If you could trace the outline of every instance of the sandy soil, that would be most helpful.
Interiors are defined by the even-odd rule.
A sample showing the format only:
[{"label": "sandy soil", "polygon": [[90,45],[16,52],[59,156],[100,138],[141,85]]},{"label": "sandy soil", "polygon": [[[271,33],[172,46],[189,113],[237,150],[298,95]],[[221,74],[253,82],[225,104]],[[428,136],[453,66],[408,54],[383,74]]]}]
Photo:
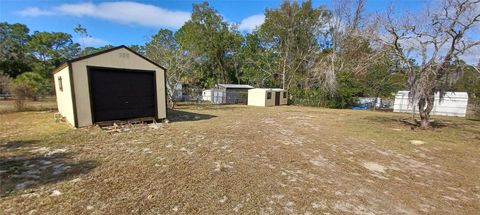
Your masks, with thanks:
[{"label": "sandy soil", "polygon": [[413,130],[397,121],[409,115],[364,111],[338,110],[290,106],[271,108],[258,108],[242,106],[185,106],[170,114],[171,123],[157,126],[136,127],[124,132],[111,134],[97,128],[72,129],[64,123],[54,123],[52,112],[32,112],[0,114],[0,211],[5,214],[275,214],[478,214],[480,207],[480,122],[458,118],[438,118],[448,122],[449,126],[427,131]]}]

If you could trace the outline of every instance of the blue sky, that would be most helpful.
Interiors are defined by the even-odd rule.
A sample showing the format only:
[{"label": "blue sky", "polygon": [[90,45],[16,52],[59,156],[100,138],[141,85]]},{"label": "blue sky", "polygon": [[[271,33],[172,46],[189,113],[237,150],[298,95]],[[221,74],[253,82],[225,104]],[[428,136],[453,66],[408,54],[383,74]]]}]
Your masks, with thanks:
[{"label": "blue sky", "polygon": [[[12,23],[19,22],[27,25],[31,31],[60,31],[72,34],[77,42],[79,42],[79,36],[74,34],[73,27],[77,24],[84,26],[92,37],[86,42],[88,46],[100,46],[108,44],[119,45],[143,44],[161,28],[176,30],[189,18],[193,4],[202,1],[181,0],[177,1],[169,0],[147,1],[94,1],[32,0],[0,0],[0,21]],[[256,0],[218,0],[209,2],[227,21],[239,23],[242,31],[250,31],[257,25],[262,24],[264,10],[268,8],[275,8],[282,4],[282,0],[268,0],[264,1]],[[411,0],[395,1],[369,0],[366,6],[366,10],[371,12],[384,11],[392,2],[398,11],[410,10],[415,11],[425,5],[426,0]],[[315,6],[324,5],[328,7],[331,1],[314,1]]]}]

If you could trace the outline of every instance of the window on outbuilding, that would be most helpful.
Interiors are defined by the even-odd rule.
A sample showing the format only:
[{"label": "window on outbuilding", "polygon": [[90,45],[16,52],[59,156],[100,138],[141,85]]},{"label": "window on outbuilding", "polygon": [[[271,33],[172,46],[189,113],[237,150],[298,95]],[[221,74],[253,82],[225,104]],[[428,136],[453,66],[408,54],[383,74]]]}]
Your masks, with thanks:
[{"label": "window on outbuilding", "polygon": [[287,93],[285,92],[283,92],[283,98],[287,98]]},{"label": "window on outbuilding", "polygon": [[272,93],[271,92],[267,92],[267,99],[271,99],[271,95]]},{"label": "window on outbuilding", "polygon": [[63,91],[63,85],[61,75],[59,78],[58,76],[59,90],[62,91]]}]

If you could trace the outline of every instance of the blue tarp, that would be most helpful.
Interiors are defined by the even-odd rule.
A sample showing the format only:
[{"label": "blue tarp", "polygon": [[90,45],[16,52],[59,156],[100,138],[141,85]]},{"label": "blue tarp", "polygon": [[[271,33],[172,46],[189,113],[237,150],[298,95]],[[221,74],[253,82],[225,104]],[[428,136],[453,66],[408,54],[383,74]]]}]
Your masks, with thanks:
[{"label": "blue tarp", "polygon": [[352,110],[367,110],[369,106],[367,102],[366,104],[358,104],[352,105]]}]

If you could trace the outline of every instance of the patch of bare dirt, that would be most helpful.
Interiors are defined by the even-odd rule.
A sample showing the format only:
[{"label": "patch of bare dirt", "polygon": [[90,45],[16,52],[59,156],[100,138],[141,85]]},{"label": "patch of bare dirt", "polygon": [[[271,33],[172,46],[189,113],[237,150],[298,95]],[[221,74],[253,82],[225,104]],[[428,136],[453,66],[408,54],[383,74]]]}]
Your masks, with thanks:
[{"label": "patch of bare dirt", "polygon": [[[239,106],[203,107],[199,106],[182,106],[172,116],[171,123],[140,129],[111,133],[98,128],[70,129],[64,124],[54,123],[49,113],[17,113],[0,116],[9,122],[1,124],[0,148],[2,187],[0,210],[7,214],[92,214],[337,214],[474,214],[480,210],[480,171],[479,142],[470,132],[480,132],[480,127],[472,122],[457,121],[465,124],[470,130],[465,131],[462,127],[452,126],[421,133],[396,127],[394,118],[406,117],[398,114],[299,107],[254,108]],[[22,123],[33,114],[37,114],[39,122]],[[29,131],[23,136],[21,130]],[[376,116],[383,120],[373,120]]]}]

